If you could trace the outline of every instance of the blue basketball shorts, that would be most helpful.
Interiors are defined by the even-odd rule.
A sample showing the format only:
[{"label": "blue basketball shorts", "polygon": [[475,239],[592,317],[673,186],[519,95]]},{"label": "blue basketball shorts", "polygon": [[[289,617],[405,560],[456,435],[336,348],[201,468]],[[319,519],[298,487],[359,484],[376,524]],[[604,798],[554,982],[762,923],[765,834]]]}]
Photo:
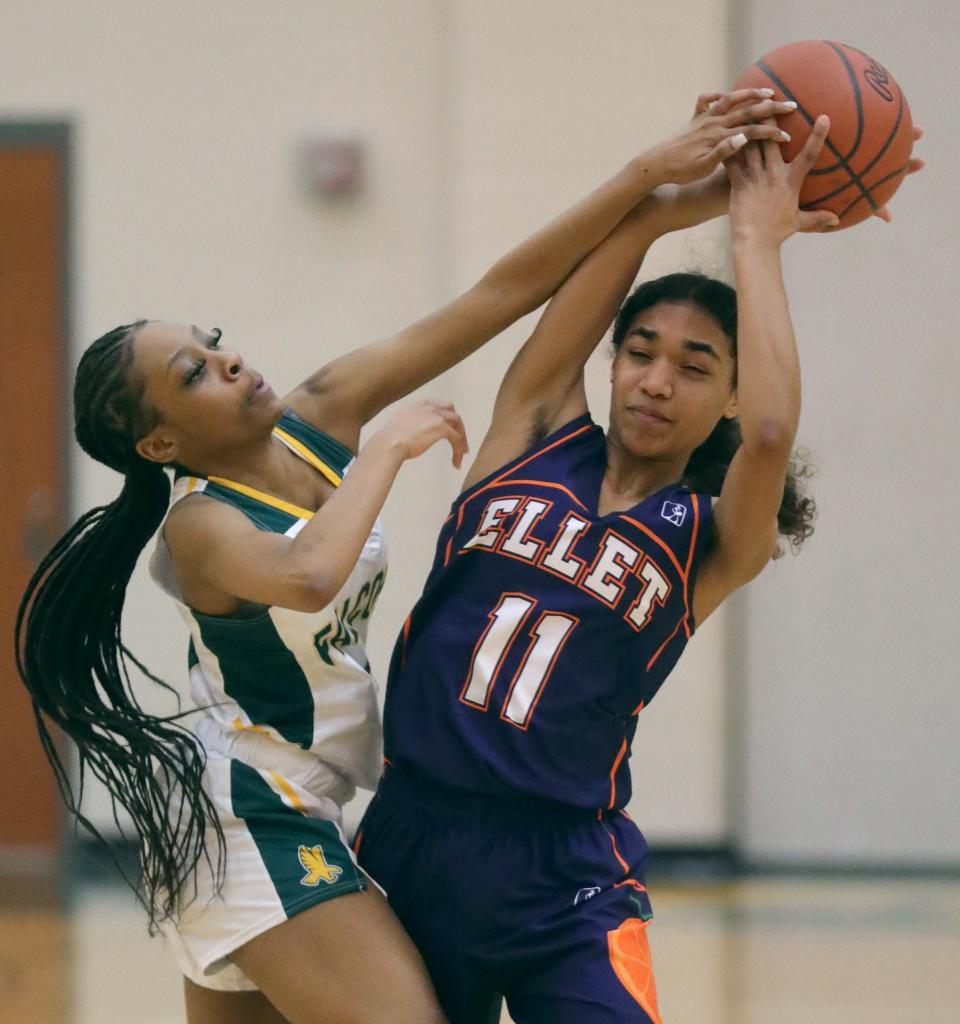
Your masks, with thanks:
[{"label": "blue basketball shorts", "polygon": [[540,802],[495,800],[452,793],[405,777],[390,768],[364,818],[353,845],[361,866],[386,889],[390,904],[422,954],[450,1024],[491,1024],[498,1021],[502,996],[517,1024],[660,1024],[647,932],[652,912],[642,872],[648,849],[642,834],[623,811],[598,814]]}]

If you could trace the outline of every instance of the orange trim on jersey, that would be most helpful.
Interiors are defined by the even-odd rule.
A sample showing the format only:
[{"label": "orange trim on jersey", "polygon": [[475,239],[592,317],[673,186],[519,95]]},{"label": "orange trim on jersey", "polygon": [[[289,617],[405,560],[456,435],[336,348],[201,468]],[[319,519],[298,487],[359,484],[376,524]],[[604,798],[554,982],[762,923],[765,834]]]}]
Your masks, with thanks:
[{"label": "orange trim on jersey", "polygon": [[691,613],[688,591],[688,582],[696,545],[699,526],[699,504],[696,494],[691,494],[693,513],[693,523],[691,539],[684,580],[683,596],[686,613],[684,627],[688,640],[691,634],[688,624]]},{"label": "orange trim on jersey", "polygon": [[406,668],[406,662],[407,648],[411,626],[412,611],[404,621],[402,628],[402,633],[403,643],[401,655],[401,667]]},{"label": "orange trim on jersey", "polygon": [[515,472],[532,461],[556,447],[569,441],[586,431],[594,429],[594,424],[590,423],[583,426],[563,437],[556,440],[546,447],[532,454],[523,461],[505,471],[490,484],[495,483]]},{"label": "orange trim on jersey", "polygon": [[[641,700],[637,707],[631,712],[631,716],[634,716],[638,715],[645,705],[645,700]],[[627,813],[622,811],[621,813]]]},{"label": "orange trim on jersey", "polygon": [[[587,424],[563,437],[558,439],[545,448],[538,450],[516,465],[505,470],[487,484],[472,493],[467,495],[460,506],[457,522],[457,529],[462,524],[464,511],[467,505],[476,497],[487,490],[503,482],[519,469],[555,448],[594,428],[594,424]],[[516,480],[511,478],[510,483],[536,483],[563,490],[579,505],[586,511],[588,507],[568,490],[561,485],[551,484],[543,481]]]},{"label": "orange trim on jersey", "polygon": [[624,886],[629,886],[637,891],[645,893],[648,891],[646,886],[633,878],[626,878],[621,881],[614,884],[613,888],[616,888]]},{"label": "orange trim on jersey", "polygon": [[295,809],[306,816],[306,809],[302,802],[288,781],[277,772],[270,770],[269,774],[273,779],[277,786],[287,798]]},{"label": "orange trim on jersey", "polygon": [[626,738],[624,738],[610,773],[610,800],[608,805],[608,809],[613,809],[615,801],[616,790],[615,775],[626,752],[628,746]]},{"label": "orange trim on jersey", "polygon": [[682,580],[686,583],[686,575],[674,553],[668,545],[656,534],[646,526],[638,521],[626,515],[621,515],[621,518],[632,524],[648,536],[665,551]]},{"label": "orange trim on jersey", "polygon": [[637,918],[628,918],[616,929],[607,933],[608,939],[608,954],[612,968],[621,984],[642,1009],[653,1024],[662,1024],[658,1007],[652,962],[646,930],[650,922]]},{"label": "orange trim on jersey", "polygon": [[620,854],[616,844],[615,838],[608,828],[602,824],[604,830],[610,840],[614,856],[624,873],[629,873],[630,868],[628,864]]},{"label": "orange trim on jersey", "polygon": [[677,625],[669,636],[655,653],[646,666],[646,670],[649,671],[658,659],[665,649],[675,637],[680,628],[686,624],[688,616],[686,614],[678,621]]},{"label": "orange trim on jersey", "polygon": [[362,840],[363,832],[362,826],[356,834],[352,848],[353,854],[358,856]]},{"label": "orange trim on jersey", "polygon": [[[492,487],[507,484],[533,485],[560,491],[564,493],[589,515],[588,507],[567,488],[560,484],[536,479],[498,479],[489,483],[469,497],[459,508],[456,530],[459,530],[462,525],[466,507],[469,502]],[[530,497],[529,495],[521,495],[521,500]]]},{"label": "orange trim on jersey", "polygon": [[[512,479],[502,481],[503,483],[516,484],[534,485],[561,491],[565,494],[585,511],[588,511],[587,506],[571,491],[566,487],[560,484],[553,482],[536,479]],[[531,496],[525,496],[529,500]]]},{"label": "orange trim on jersey", "polygon": [[699,526],[699,503],[696,494],[691,494],[692,505],[693,509],[693,525],[689,552],[686,567],[686,574],[689,575],[694,554]]}]

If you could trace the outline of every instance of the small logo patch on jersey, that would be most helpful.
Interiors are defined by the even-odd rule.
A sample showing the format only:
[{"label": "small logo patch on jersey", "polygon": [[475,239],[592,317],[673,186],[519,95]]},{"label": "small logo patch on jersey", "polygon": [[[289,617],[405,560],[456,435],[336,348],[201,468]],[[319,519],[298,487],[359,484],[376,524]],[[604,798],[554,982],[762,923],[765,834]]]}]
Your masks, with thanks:
[{"label": "small logo patch on jersey", "polygon": [[302,885],[315,888],[322,881],[329,885],[333,885],[344,871],[341,867],[327,863],[322,847],[318,845],[310,848],[300,844],[298,851],[300,863],[307,873],[301,880]]},{"label": "small logo patch on jersey", "polygon": [[576,895],[573,904],[574,906],[593,898],[601,892],[601,888],[596,886],[581,888]]},{"label": "small logo patch on jersey", "polygon": [[684,505],[675,503],[669,501],[665,501],[661,510],[661,517],[677,526],[682,526],[686,518],[687,510]]}]

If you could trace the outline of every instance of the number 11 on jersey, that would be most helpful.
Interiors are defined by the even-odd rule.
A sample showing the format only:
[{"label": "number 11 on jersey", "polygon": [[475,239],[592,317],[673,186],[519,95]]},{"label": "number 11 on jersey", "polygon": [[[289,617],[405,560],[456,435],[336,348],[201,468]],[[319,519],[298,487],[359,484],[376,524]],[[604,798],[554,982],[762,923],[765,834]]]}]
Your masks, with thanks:
[{"label": "number 11 on jersey", "polygon": [[[528,728],[537,703],[563,647],[579,621],[574,615],[544,611],[528,633],[530,639],[525,654],[511,682],[500,712],[501,719],[523,730]],[[460,696],[462,702],[481,711],[488,711],[491,696],[503,663],[537,604],[536,599],[521,593],[505,593],[488,617],[489,623],[475,646],[469,672]]]}]

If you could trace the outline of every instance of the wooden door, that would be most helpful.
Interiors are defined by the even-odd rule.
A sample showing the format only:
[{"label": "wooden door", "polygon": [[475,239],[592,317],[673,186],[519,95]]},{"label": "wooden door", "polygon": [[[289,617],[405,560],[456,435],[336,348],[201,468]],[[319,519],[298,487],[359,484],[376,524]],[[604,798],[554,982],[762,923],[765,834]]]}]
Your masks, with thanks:
[{"label": "wooden door", "polygon": [[0,123],[0,495],[0,798],[0,868],[48,870],[55,864],[62,833],[63,813],[55,782],[38,741],[29,699],[14,666],[13,625],[18,603],[33,569],[64,526],[66,503],[66,437],[69,403],[66,385],[66,259],[69,132],[66,125],[21,125]]}]

